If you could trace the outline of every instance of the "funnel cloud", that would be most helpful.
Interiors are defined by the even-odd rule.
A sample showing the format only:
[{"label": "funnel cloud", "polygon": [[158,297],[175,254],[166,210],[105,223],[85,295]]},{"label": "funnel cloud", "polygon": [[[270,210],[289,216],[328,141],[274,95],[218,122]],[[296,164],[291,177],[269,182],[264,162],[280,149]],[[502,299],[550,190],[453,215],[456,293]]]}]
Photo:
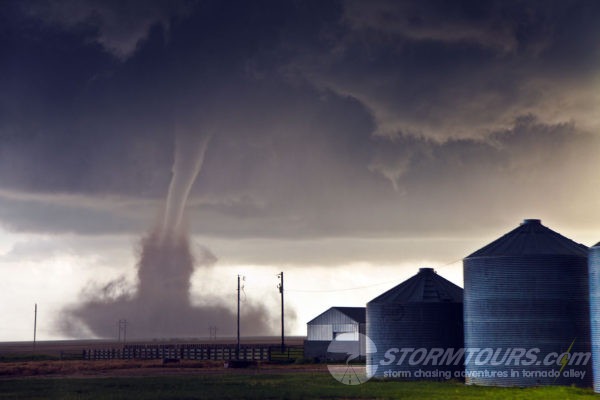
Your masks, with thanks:
[{"label": "funnel cloud", "polygon": [[183,136],[182,134],[176,136],[175,143],[175,157],[172,171],[173,175],[170,184],[166,202],[164,222],[162,229],[162,235],[177,235],[181,234],[181,225],[184,208],[192,186],[202,166],[207,146],[211,136],[203,136],[196,138],[190,135]]},{"label": "funnel cloud", "polygon": [[[190,301],[191,278],[195,268],[211,268],[216,261],[216,257],[209,251],[204,251],[200,258],[195,258],[190,248],[189,236],[183,220],[185,205],[192,186],[201,168],[210,137],[178,133],[175,140],[175,154],[171,178],[162,221],[141,240],[141,252],[137,269],[138,284],[136,288],[130,289],[123,278],[112,281],[103,287],[90,289],[83,294],[84,303],[64,310],[62,330],[71,336],[80,336],[91,333],[99,337],[111,337],[115,335],[115,323],[120,319],[127,319],[129,336],[148,338],[196,337],[205,335],[210,326],[217,326],[221,334],[230,335],[235,332],[236,314],[218,299],[204,298],[202,306],[193,306]],[[264,306],[245,303],[241,317],[244,334],[257,335],[269,333],[268,317]]]}]

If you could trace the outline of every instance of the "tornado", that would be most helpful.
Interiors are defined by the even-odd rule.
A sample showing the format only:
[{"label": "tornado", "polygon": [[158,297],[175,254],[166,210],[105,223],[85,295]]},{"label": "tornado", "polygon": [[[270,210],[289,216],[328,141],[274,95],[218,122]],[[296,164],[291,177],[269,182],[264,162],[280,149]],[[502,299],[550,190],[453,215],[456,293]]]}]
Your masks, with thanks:
[{"label": "tornado", "polygon": [[198,137],[181,134],[176,136],[175,145],[175,152],[174,163],[172,169],[172,179],[169,186],[166,202],[164,220],[162,228],[162,234],[164,237],[175,234],[181,234],[181,225],[184,209],[192,187],[202,167],[206,150],[211,136],[206,134]]},{"label": "tornado", "polygon": [[[175,135],[174,157],[172,175],[162,213],[151,229],[141,240],[139,259],[137,266],[137,283],[133,290],[128,290],[123,278],[117,279],[95,289],[82,292],[80,303],[64,309],[58,323],[59,329],[68,336],[80,338],[92,336],[103,338],[115,337],[116,322],[121,318],[128,321],[128,337],[147,338],[186,338],[206,336],[209,328],[215,326],[221,335],[234,335],[236,324],[235,304],[225,304],[223,298],[212,298],[205,296],[201,298],[203,306],[193,306],[190,299],[191,277],[196,269],[215,268],[217,258],[207,249],[195,257],[191,250],[189,234],[184,220],[186,203],[198,175],[201,171],[205,156],[211,139],[211,135],[185,131]],[[243,305],[242,321],[246,335],[265,335],[271,333],[273,324],[263,305],[248,302]],[[223,277],[224,281],[233,277]]]}]

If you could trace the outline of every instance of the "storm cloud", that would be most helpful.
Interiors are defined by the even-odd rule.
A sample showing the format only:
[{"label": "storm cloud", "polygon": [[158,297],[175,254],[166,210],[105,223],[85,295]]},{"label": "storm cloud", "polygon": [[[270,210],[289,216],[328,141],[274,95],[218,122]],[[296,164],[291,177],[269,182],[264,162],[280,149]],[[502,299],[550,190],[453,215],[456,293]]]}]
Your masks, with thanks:
[{"label": "storm cloud", "polygon": [[[489,235],[528,217],[546,219],[572,232],[596,229],[597,155],[600,150],[598,108],[600,3],[585,1],[536,2],[524,1],[262,1],[88,2],[7,2],[0,17],[0,185],[0,224],[10,232],[86,235],[141,235],[156,218],[170,183],[177,120],[210,127],[213,133],[197,183],[191,188],[185,220],[195,237],[241,251],[232,256],[237,262],[296,265],[335,264],[359,260],[399,260],[394,240],[458,240]],[[318,246],[321,259],[303,250]],[[365,252],[343,251],[354,243]],[[363,243],[380,240],[371,252]]]}]

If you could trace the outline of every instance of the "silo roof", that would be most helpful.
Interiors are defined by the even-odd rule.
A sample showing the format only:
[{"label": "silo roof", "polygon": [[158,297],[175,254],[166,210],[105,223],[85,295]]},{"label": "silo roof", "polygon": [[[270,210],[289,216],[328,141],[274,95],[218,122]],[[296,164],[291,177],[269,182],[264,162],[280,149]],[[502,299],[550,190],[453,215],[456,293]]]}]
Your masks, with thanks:
[{"label": "silo roof", "polygon": [[463,289],[437,274],[432,268],[421,268],[418,274],[412,277],[370,301],[369,303],[434,303],[447,302],[462,303],[463,299]]},{"label": "silo roof", "polygon": [[540,219],[526,219],[520,226],[468,256],[467,258],[503,256],[544,255],[567,255],[587,257],[588,249],[585,245],[577,243],[542,225]]}]

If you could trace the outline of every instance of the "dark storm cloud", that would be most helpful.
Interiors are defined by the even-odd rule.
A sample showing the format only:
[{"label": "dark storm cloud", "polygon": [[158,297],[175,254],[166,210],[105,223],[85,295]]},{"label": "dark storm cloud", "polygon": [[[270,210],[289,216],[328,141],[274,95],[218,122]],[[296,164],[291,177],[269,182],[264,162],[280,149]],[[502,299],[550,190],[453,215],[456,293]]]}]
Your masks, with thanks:
[{"label": "dark storm cloud", "polygon": [[[542,123],[530,115],[516,119],[511,128],[495,132],[484,139],[452,139],[441,143],[432,139],[398,136],[392,142],[385,139],[374,140],[371,162],[352,171],[336,171],[331,160],[326,164],[331,168],[321,173],[320,179],[293,175],[275,168],[270,181],[285,182],[286,176],[294,176],[294,181],[265,193],[261,188],[267,183],[257,178],[248,183],[246,200],[234,205],[218,207],[207,203],[194,205],[195,225],[218,236],[242,235],[247,237],[340,236],[441,236],[457,233],[474,234],[494,224],[512,224],[528,215],[555,216],[570,224],[585,225],[589,218],[582,209],[573,206],[573,193],[578,193],[578,204],[589,210],[594,193],[595,172],[594,155],[600,148],[597,136],[579,131],[573,123],[550,125]],[[205,187],[206,180],[200,179],[198,186]],[[208,167],[204,176],[211,176]],[[203,223],[218,220],[219,224]],[[352,162],[344,159],[342,166]]]},{"label": "dark storm cloud", "polygon": [[180,1],[174,2],[147,0],[142,2],[133,0],[81,0],[35,1],[21,3],[21,9],[25,14],[38,19],[51,26],[56,25],[68,29],[86,31],[89,41],[96,41],[109,51],[122,58],[126,57],[134,52],[139,41],[145,38],[153,25],[162,25],[168,29],[170,19],[187,13],[196,1]]},{"label": "dark storm cloud", "polygon": [[[258,135],[266,115],[272,117],[269,107],[285,97],[286,87],[279,85],[263,85],[254,78],[261,66],[256,64],[256,57],[273,49],[277,28],[276,17],[251,8],[215,2],[199,5],[194,15],[166,31],[161,25],[152,25],[146,36],[140,39],[135,55],[123,61],[117,60],[84,34],[91,23],[67,29],[20,15],[6,20],[2,59],[9,60],[2,75],[8,89],[2,96],[6,117],[2,121],[2,180],[8,185],[29,190],[99,192],[124,192],[160,196],[169,181],[169,170],[172,160],[174,122],[194,120],[210,124],[217,120],[225,134]],[[312,100],[311,95],[287,101],[293,104]],[[259,103],[251,110],[246,110],[246,104]],[[274,67],[269,57],[267,72]]]},{"label": "dark storm cloud", "polygon": [[590,205],[586,199],[595,197],[594,178],[596,166],[591,160],[600,148],[600,143],[597,136],[578,131],[573,123],[551,125],[543,124],[532,116],[524,116],[517,119],[510,129],[494,132],[484,140],[468,139],[452,139],[441,143],[431,140],[402,136],[386,147],[373,167],[379,168],[394,183],[402,197],[407,211],[419,209],[423,213],[417,216],[404,215],[395,222],[410,221],[409,226],[418,231],[435,231],[439,225],[457,229],[472,229],[483,224],[493,225],[501,221],[510,224],[510,220],[535,214],[560,218],[567,223],[584,225],[590,218],[574,205],[573,193],[585,198],[578,198],[577,203],[587,209]]},{"label": "dark storm cloud", "polygon": [[534,2],[520,1],[490,1],[486,2],[470,1],[460,1],[448,2],[435,0],[426,2],[377,0],[371,2],[351,1],[345,2],[344,21],[357,30],[372,30],[396,36],[423,41],[436,41],[448,43],[466,42],[475,44],[502,52],[511,52],[523,47],[542,49],[552,31],[552,17],[569,8],[567,3],[550,5],[546,7],[535,7]]},{"label": "dark storm cloud", "polygon": [[590,122],[589,103],[597,101],[590,92],[579,90],[595,77],[598,61],[598,46],[589,39],[598,33],[598,27],[588,15],[597,15],[600,10],[596,4],[575,2],[545,3],[543,7],[531,2],[346,2],[342,24],[348,29],[336,31],[334,45],[327,51],[298,57],[291,70],[320,86],[357,99],[373,114],[377,124],[376,135],[388,136],[399,134],[418,135],[444,140],[449,137],[479,137],[499,128],[507,128],[518,115],[534,113],[555,123],[577,117],[581,124],[599,126],[595,118]]},{"label": "dark storm cloud", "polygon": [[92,197],[81,196],[49,195],[31,194],[20,192],[0,192],[0,224],[3,228],[19,232],[66,233],[102,234],[118,232],[127,232],[143,230],[147,225],[148,217],[157,213],[158,204],[145,202],[138,199],[131,200],[116,198],[108,198],[100,199]]},{"label": "dark storm cloud", "polygon": [[[593,196],[593,152],[597,150],[598,100],[594,84],[598,63],[597,28],[598,4],[589,2],[217,2],[148,3],[79,2],[74,12],[66,12],[65,3],[33,3],[26,7],[11,5],[2,20],[0,82],[5,89],[0,95],[0,181],[14,195],[2,197],[2,224],[16,230],[96,232],[140,231],[141,221],[154,219],[169,183],[175,125],[182,122],[216,131],[189,202],[190,226],[203,234],[227,238],[252,237],[424,236],[473,229],[483,221],[490,224],[511,223],[529,213],[556,215],[559,220],[584,226],[583,214],[592,206],[583,199]],[[138,199],[145,207],[112,207],[116,198]],[[569,206],[575,193],[581,207]]]}]

